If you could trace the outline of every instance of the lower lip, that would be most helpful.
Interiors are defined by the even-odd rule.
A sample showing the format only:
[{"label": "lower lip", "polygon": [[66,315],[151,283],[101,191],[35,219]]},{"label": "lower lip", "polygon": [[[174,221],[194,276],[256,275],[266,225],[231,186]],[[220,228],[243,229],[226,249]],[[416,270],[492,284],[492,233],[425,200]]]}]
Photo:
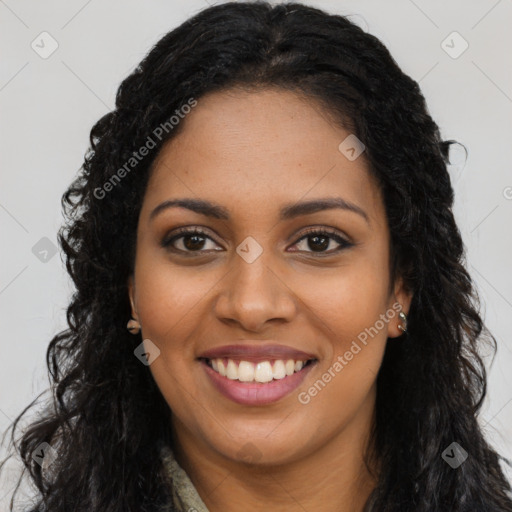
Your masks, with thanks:
[{"label": "lower lip", "polygon": [[311,369],[315,366],[316,362],[311,363],[298,372],[284,378],[266,383],[246,383],[235,380],[231,380],[221,375],[210,367],[205,361],[200,361],[206,373],[218,391],[226,397],[237,403],[245,405],[266,405],[277,401],[289,394],[301,384]]}]

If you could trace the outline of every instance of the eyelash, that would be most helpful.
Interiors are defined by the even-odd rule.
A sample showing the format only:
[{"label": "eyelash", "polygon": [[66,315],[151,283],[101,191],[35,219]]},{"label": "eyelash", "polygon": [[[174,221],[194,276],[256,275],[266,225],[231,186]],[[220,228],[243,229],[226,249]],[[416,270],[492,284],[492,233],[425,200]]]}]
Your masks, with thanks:
[{"label": "eyelash", "polygon": [[[325,228],[308,228],[295,243],[295,245],[303,240],[316,235],[325,235],[341,245],[339,248],[326,252],[305,251],[318,256],[319,257],[332,255],[355,245],[342,237],[335,231]],[[164,238],[161,243],[162,248],[168,248],[174,252],[178,252],[187,256],[195,256],[197,252],[200,254],[204,250],[190,251],[185,251],[172,247],[172,245],[175,241],[188,235],[199,235],[215,242],[207,233],[200,228],[194,227],[196,228],[179,228],[175,234],[169,238]]]}]

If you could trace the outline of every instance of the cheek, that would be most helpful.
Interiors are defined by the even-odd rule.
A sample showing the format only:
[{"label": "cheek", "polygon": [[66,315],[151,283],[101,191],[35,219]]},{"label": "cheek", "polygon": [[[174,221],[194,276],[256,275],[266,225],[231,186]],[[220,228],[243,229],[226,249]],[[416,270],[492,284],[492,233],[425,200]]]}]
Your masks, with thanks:
[{"label": "cheek", "polygon": [[[326,335],[332,340],[333,349],[338,352],[345,349],[346,345],[375,323],[386,310],[388,302],[388,293],[389,277],[387,273],[385,262],[362,257],[355,258],[351,263],[322,274],[316,274],[314,278],[310,278],[298,280],[294,289],[308,307],[313,313],[318,322],[320,327],[324,327]],[[382,334],[385,340],[387,336],[387,325],[383,330],[381,325]]]},{"label": "cheek", "polygon": [[187,269],[180,269],[168,262],[160,263],[153,261],[149,262],[141,258],[136,269],[137,306],[144,336],[151,339],[160,346],[165,346],[166,350],[181,350],[181,345],[190,346],[186,339],[197,324],[197,318],[198,312],[202,311],[202,305],[215,281],[207,271],[201,272],[191,267]]},{"label": "cheek", "polygon": [[328,327],[331,351],[321,369],[315,389],[305,389],[306,393],[316,394],[314,407],[320,410],[329,409],[334,413],[325,418],[324,428],[335,427],[337,417],[351,417],[374,389],[375,382],[382,360],[387,340],[387,322],[382,321],[381,316],[386,313],[389,281],[386,258],[376,258],[372,256],[368,258],[361,257],[345,268],[341,268],[331,276],[325,279],[325,287],[316,287],[310,298],[310,303],[321,316],[322,320]]},{"label": "cheek", "polygon": [[[387,281],[381,272],[370,271],[368,266],[364,271],[354,273],[354,269],[325,280],[327,292],[320,293],[318,288],[308,298],[308,305],[320,316],[323,333],[330,343],[324,345],[327,349],[315,380],[302,389],[302,403],[309,400],[310,411],[323,416],[322,427],[326,432],[333,431],[339,428],[339,418],[349,421],[361,407],[365,407],[372,403],[370,396],[375,390],[375,383],[382,360],[387,341],[387,325],[379,316],[386,313]],[[330,414],[323,414],[327,409]]]}]

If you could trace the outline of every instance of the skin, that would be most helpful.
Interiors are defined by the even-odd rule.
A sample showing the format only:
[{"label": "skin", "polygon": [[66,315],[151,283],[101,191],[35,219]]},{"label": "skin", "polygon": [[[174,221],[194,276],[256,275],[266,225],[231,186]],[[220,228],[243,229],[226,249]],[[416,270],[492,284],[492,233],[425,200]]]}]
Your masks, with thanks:
[{"label": "skin", "polygon": [[[309,389],[350,347],[359,334],[372,325],[398,301],[407,314],[411,299],[399,280],[391,284],[389,274],[390,235],[381,194],[369,171],[363,154],[351,162],[337,147],[351,133],[332,122],[314,101],[284,90],[268,89],[251,92],[236,90],[211,93],[199,99],[198,104],[183,122],[183,131],[164,146],[155,162],[142,205],[138,226],[135,269],[128,283],[133,317],[141,323],[143,339],[149,339],[162,351],[149,368],[173,414],[172,430],[176,441],[176,458],[186,471],[210,511],[360,511],[375,483],[363,464],[363,453],[373,420],[377,374],[388,338],[401,336],[397,313],[347,364],[308,404],[299,403],[298,394]],[[213,387],[197,357],[206,349],[248,340],[265,344],[280,343],[315,355],[318,361],[299,388],[277,402],[262,406],[244,406],[227,399]],[[325,197],[340,197],[360,207],[367,214],[368,222],[359,214],[343,209],[329,209],[279,221],[278,210],[285,204]],[[180,207],[168,208],[150,220],[150,212],[163,201],[180,198],[202,198],[227,208],[230,220],[213,219]],[[336,251],[340,244],[330,237],[322,249],[303,233],[307,227],[332,230],[355,245]],[[208,236],[198,242],[183,237],[174,241],[175,252],[159,243],[182,226],[201,226]],[[254,262],[248,264],[235,250],[248,235],[254,238],[264,251]],[[252,463],[241,459],[252,449]],[[179,254],[180,249],[193,254],[189,257]]]}]

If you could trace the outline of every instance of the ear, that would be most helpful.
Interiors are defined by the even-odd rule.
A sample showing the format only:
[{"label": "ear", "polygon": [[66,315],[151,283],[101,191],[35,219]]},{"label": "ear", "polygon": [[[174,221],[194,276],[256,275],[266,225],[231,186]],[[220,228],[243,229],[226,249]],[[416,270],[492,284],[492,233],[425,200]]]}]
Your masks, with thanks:
[{"label": "ear", "polygon": [[134,278],[133,274],[129,276],[128,281],[128,288],[129,298],[131,306],[131,312],[132,318],[138,321],[138,317],[137,310],[135,304],[136,304],[135,297],[135,285]]},{"label": "ear", "polygon": [[402,324],[402,319],[398,316],[400,311],[402,311],[408,316],[413,295],[413,293],[407,289],[401,277],[398,277],[395,282],[394,289],[390,297],[390,301],[388,307],[395,312],[395,314],[389,323],[388,332],[388,337],[394,338],[402,336],[403,332],[397,327]]}]

